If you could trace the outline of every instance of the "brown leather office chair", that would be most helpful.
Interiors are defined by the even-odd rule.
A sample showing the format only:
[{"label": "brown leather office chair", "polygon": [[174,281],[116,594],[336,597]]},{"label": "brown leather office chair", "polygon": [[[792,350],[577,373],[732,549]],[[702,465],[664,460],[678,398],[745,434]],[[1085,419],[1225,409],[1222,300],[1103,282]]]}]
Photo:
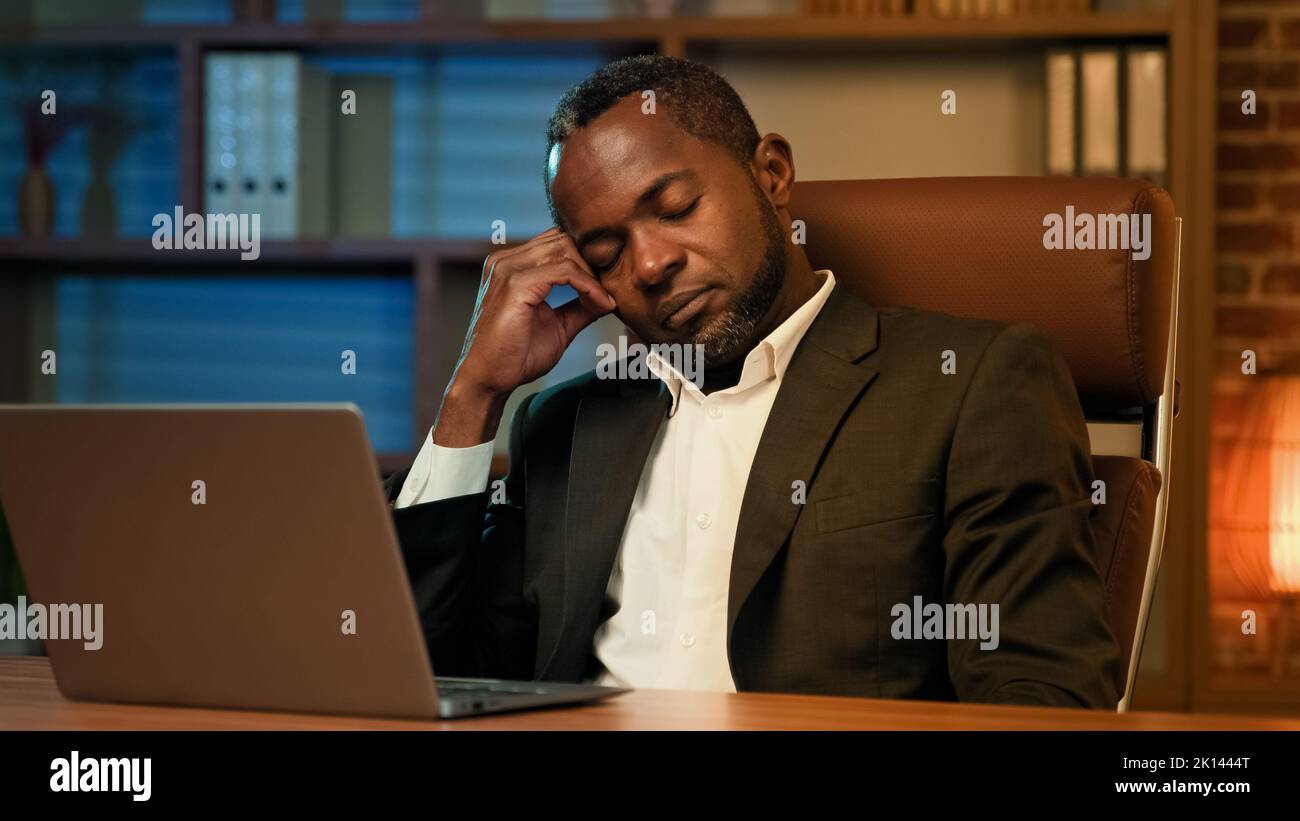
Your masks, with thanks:
[{"label": "brown leather office chair", "polygon": [[[792,192],[791,215],[806,224],[806,250],[813,269],[830,268],[842,283],[871,304],[915,306],[960,315],[1033,324],[1056,342],[1070,365],[1092,437],[1095,477],[1105,482],[1106,504],[1095,504],[1092,517],[1099,568],[1105,580],[1108,619],[1122,651],[1119,711],[1126,711],[1130,703],[1163,544],[1171,432],[1176,400],[1174,365],[1180,224],[1168,193],[1146,181],[1116,178],[1036,177],[944,178],[798,182]],[[1078,214],[1151,214],[1150,258],[1139,260],[1131,250],[1052,250],[1044,247],[1045,216],[1065,213],[1068,205]]]}]

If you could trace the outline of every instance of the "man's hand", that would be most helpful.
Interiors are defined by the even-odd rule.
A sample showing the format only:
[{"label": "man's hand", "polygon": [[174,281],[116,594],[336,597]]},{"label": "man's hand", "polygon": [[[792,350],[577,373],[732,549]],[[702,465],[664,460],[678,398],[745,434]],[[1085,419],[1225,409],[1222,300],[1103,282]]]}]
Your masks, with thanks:
[{"label": "man's hand", "polygon": [[[616,309],[615,302],[593,274],[566,233],[553,227],[518,247],[492,253],[485,260],[475,309],[455,373],[447,388],[433,435],[434,444],[447,447],[469,447],[494,438],[506,400],[517,387],[528,383],[550,371],[579,332],[600,317]],[[562,284],[570,285],[579,296],[555,309],[545,301],[553,287]]]}]

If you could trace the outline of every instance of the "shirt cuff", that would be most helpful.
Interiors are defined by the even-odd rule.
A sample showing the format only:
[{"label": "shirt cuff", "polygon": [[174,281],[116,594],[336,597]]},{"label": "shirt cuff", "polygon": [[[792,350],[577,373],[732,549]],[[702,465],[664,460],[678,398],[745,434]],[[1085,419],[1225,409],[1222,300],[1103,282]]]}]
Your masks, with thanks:
[{"label": "shirt cuff", "polygon": [[493,451],[493,441],[465,448],[449,448],[433,444],[430,431],[406,478],[394,504],[396,509],[482,492],[487,489]]}]

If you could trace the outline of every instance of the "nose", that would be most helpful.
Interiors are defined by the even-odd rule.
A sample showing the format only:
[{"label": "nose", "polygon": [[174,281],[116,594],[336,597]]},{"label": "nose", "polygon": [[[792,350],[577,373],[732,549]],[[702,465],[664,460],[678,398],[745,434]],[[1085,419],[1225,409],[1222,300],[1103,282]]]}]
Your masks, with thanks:
[{"label": "nose", "polygon": [[653,290],[671,278],[685,263],[685,250],[677,243],[663,233],[648,227],[635,232],[630,240],[634,263],[634,278],[637,286],[644,290]]}]

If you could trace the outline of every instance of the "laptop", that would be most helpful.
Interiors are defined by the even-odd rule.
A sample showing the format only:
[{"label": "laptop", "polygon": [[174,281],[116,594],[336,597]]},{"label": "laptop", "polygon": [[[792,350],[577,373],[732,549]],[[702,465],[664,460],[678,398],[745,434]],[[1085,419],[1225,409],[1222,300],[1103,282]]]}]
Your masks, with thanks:
[{"label": "laptop", "polygon": [[423,718],[449,718],[598,701],[628,690],[594,685],[435,677],[361,412],[354,404],[220,405],[0,405],[0,501],[29,591],[27,602],[41,605],[80,604],[90,629],[94,605],[102,605],[97,650],[74,638],[50,639],[45,644],[60,691],[73,700]]}]

